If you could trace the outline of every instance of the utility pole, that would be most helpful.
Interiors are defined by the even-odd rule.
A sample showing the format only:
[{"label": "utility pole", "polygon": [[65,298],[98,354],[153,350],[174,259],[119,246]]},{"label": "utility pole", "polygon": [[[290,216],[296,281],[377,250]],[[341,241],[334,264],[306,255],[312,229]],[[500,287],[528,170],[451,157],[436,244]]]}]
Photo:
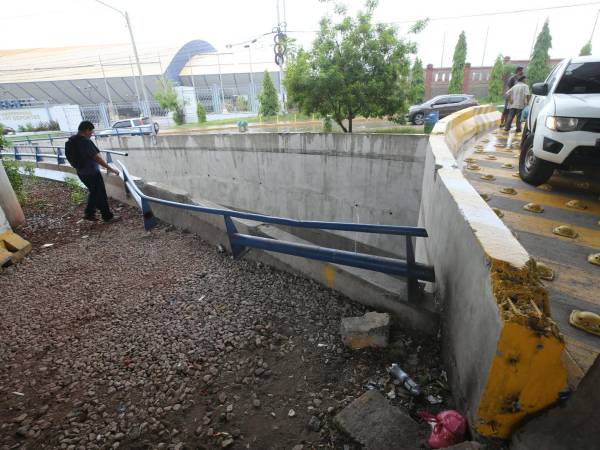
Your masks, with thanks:
[{"label": "utility pole", "polygon": [[446,32],[444,32],[443,36],[442,51],[441,58],[440,67],[443,67],[444,53],[445,49],[446,37]]},{"label": "utility pole", "polygon": [[140,96],[137,82],[133,66],[131,59],[131,57],[129,57],[129,62],[132,73],[132,76],[136,95],[138,103],[138,106],[140,110],[140,114],[142,114],[142,108]]},{"label": "utility pole", "polygon": [[539,19],[536,23],[536,25],[533,36],[531,48],[529,58],[530,60],[533,54],[535,43],[537,35],[537,32],[539,24]]},{"label": "utility pole", "polygon": [[[151,112],[148,99],[147,94],[143,80],[143,75],[138,53],[128,13],[127,11],[122,11],[100,0],[95,1],[117,12],[122,15],[125,19],[128,29],[135,58],[136,62],[141,85],[141,89],[148,115],[151,116]],[[138,96],[139,99],[139,93]]]},{"label": "utility pole", "polygon": [[113,120],[110,117],[111,113],[114,113],[114,107],[113,103],[112,98],[105,73],[103,64],[100,56],[98,56],[104,82],[105,88],[109,102],[109,121]]},{"label": "utility pole", "polygon": [[481,66],[484,66],[484,61],[486,53],[487,47],[488,38],[489,32],[489,25],[486,30],[486,33],[484,43],[483,54],[482,59]]},{"label": "utility pole", "polygon": [[224,111],[225,105],[224,96],[224,92],[222,76],[220,61],[220,55],[221,54],[217,53],[217,59],[219,76],[220,86],[221,96],[221,100],[222,102],[221,107],[222,111]]},{"label": "utility pole", "polygon": [[[253,75],[252,59],[251,48],[251,44],[247,44],[243,47],[248,48],[249,54],[249,58],[250,80],[250,106],[252,110],[253,111],[254,111],[255,101],[255,89]],[[255,39],[253,42],[257,41]]]},{"label": "utility pole", "polygon": [[590,40],[589,42],[591,43],[594,36],[595,31],[598,20],[598,18],[600,15],[600,8],[597,13],[593,28],[591,33]]}]

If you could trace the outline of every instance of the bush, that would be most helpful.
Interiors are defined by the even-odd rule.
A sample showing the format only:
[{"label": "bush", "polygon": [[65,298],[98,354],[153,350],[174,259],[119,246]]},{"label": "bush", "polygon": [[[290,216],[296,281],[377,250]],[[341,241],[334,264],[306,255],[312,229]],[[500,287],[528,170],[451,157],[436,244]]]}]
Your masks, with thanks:
[{"label": "bush", "polygon": [[75,178],[71,177],[66,177],[65,182],[70,192],[70,200],[73,205],[78,205],[84,202],[86,198],[86,191],[79,183]]},{"label": "bush", "polygon": [[323,118],[322,127],[322,132],[325,133],[331,133],[332,131],[332,121],[331,116],[328,115]]},{"label": "bush", "polygon": [[10,144],[8,140],[4,137],[4,132],[3,134],[4,128],[2,124],[0,124],[0,149],[6,148],[10,146]]},{"label": "bush", "polygon": [[183,108],[183,106],[178,103],[174,108],[173,113],[173,118],[174,122],[178,125],[182,125],[185,121],[185,114]]},{"label": "bush", "polygon": [[20,203],[24,203],[27,198],[26,194],[23,188],[23,174],[20,173],[19,169],[23,168],[25,175],[33,176],[35,168],[35,164],[32,162],[27,162],[20,164],[16,161],[8,160],[3,160],[2,163],[11,185]]},{"label": "bush", "polygon": [[237,111],[248,111],[249,109],[249,104],[248,99],[244,96],[240,96],[242,95],[236,97],[236,107]]},{"label": "bush", "polygon": [[206,111],[203,104],[201,103],[197,103],[197,112],[198,122],[201,123],[205,123],[207,120],[206,115]]}]

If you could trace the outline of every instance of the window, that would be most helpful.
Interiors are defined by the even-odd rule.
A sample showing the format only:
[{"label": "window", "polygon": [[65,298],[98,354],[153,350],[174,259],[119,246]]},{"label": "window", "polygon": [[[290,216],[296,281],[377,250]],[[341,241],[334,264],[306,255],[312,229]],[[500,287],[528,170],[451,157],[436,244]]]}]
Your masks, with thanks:
[{"label": "window", "polygon": [[121,122],[116,122],[113,126],[113,128],[126,128],[130,126],[130,122],[128,121],[119,121]]},{"label": "window", "polygon": [[451,104],[460,103],[466,100],[466,97],[460,96],[456,97],[452,97],[450,98],[448,103],[453,103]]},{"label": "window", "polygon": [[552,89],[554,85],[557,80],[558,73],[559,73],[562,66],[562,64],[560,64],[554,67],[554,68],[548,76],[545,82],[548,86],[548,91],[549,93]]},{"label": "window", "polygon": [[434,105],[438,106],[440,105],[444,105],[449,103],[449,97],[440,97],[440,98],[436,100],[431,104]]},{"label": "window", "polygon": [[568,94],[600,94],[600,62],[592,62],[588,63],[572,63],[568,65],[556,88],[555,93]]},{"label": "window", "polygon": [[151,120],[147,117],[142,119],[142,124],[144,125],[148,125],[152,124]]},{"label": "window", "polygon": [[134,119],[133,122],[133,126],[141,126],[143,125],[143,121],[140,119]]}]

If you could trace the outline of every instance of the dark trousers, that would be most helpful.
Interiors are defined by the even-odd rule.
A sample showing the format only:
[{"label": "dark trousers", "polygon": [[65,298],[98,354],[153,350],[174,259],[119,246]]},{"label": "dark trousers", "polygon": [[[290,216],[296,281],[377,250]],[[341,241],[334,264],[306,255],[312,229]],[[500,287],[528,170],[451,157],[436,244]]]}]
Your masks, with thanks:
[{"label": "dark trousers", "polygon": [[507,131],[509,131],[511,127],[513,119],[516,117],[516,131],[521,131],[521,123],[522,109],[511,108],[508,112],[508,116],[505,123],[504,128]]},{"label": "dark trousers", "polygon": [[86,175],[78,174],[78,176],[89,191],[88,200],[85,210],[85,215],[88,217],[94,217],[97,209],[100,210],[103,220],[109,220],[114,216],[110,210],[104,182],[101,174],[99,172],[91,175]]}]

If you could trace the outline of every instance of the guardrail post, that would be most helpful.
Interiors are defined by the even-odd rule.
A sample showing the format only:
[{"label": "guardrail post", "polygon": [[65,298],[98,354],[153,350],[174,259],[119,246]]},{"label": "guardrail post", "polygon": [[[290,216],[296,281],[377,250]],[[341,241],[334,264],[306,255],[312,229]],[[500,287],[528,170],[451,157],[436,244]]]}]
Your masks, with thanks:
[{"label": "guardrail post", "polygon": [[414,277],[413,272],[415,265],[415,257],[413,244],[411,236],[406,236],[406,257],[408,273],[407,280],[408,294],[407,294],[409,302],[413,302],[417,300],[418,296],[419,288],[418,279]]},{"label": "guardrail post", "polygon": [[57,164],[65,164],[66,161],[64,157],[62,156],[61,149],[60,147],[56,147],[57,159]]},{"label": "guardrail post", "polygon": [[14,159],[18,161],[21,160],[21,156],[19,155],[18,148],[17,146],[14,146]]},{"label": "guardrail post", "polygon": [[36,163],[42,161],[42,156],[41,158],[40,153],[39,146],[35,146],[34,148],[35,158]]},{"label": "guardrail post", "polygon": [[151,209],[150,204],[146,199],[142,197],[141,200],[141,205],[144,223],[144,227],[146,231],[148,231],[157,225],[157,220],[153,213]]},{"label": "guardrail post", "polygon": [[247,251],[247,248],[236,243],[235,240],[235,236],[238,232],[230,216],[224,215],[224,220],[228,236],[230,243],[231,250],[234,258],[237,258]]}]

